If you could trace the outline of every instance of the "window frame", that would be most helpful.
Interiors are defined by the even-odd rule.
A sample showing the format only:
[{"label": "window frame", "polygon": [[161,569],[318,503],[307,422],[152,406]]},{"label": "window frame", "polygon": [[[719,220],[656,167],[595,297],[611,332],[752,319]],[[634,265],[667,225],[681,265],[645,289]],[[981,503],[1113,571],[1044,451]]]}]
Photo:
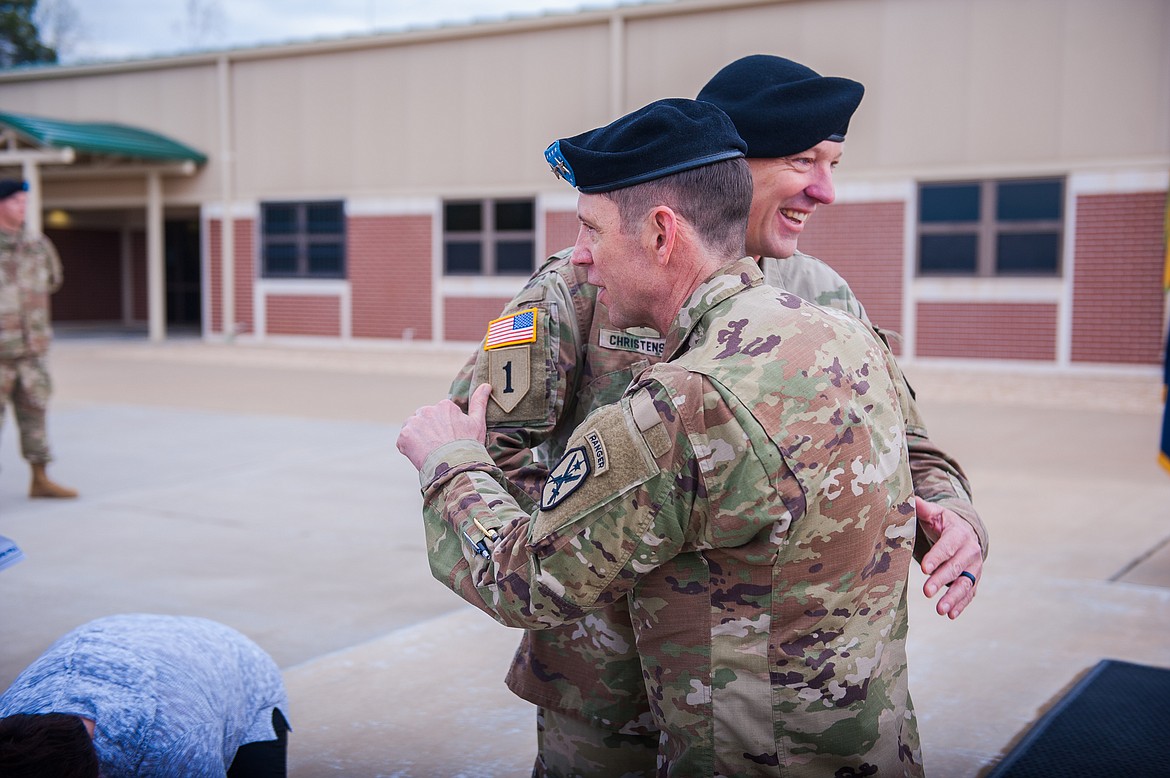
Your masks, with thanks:
[{"label": "window frame", "polygon": [[[260,245],[260,278],[275,280],[343,280],[347,278],[348,270],[347,234],[348,228],[345,201],[340,198],[327,200],[265,201],[260,203],[259,237]],[[325,273],[311,271],[309,247],[315,244],[320,245],[338,244],[340,251],[340,270]],[[320,206],[337,207],[339,232],[309,232],[309,208]],[[269,217],[268,208],[295,208],[296,220],[296,230],[287,234],[269,234],[268,227]],[[294,246],[296,255],[296,269],[289,272],[275,272],[269,269],[269,250],[270,246]]]},{"label": "window frame", "polygon": [[[442,200],[442,275],[448,278],[465,278],[488,277],[497,278],[528,277],[535,271],[537,255],[537,213],[535,197],[495,197],[491,198],[455,198]],[[502,203],[524,203],[532,209],[532,228],[527,230],[514,230],[496,229],[496,207]],[[500,272],[497,248],[500,243],[510,241],[528,241],[532,247],[531,256],[527,268]],[[451,271],[449,263],[448,247],[452,244],[479,245],[481,249],[479,269],[474,271]],[[476,231],[466,230],[452,231],[448,229],[447,207],[461,205],[478,205],[480,209],[480,229]]]},{"label": "window frame", "polygon": [[[1068,183],[1065,176],[1030,176],[1026,177],[961,180],[918,181],[915,245],[915,277],[926,279],[961,278],[1061,278],[1064,270],[1063,254],[1067,225],[1066,205],[1065,201]],[[1059,216],[1054,218],[1015,220],[1000,220],[997,210],[997,194],[999,185],[1016,183],[1054,183],[1059,185]],[[1051,271],[1003,272],[999,269],[998,245],[1000,236],[1034,234],[1056,234],[1056,248],[1055,265]],[[921,219],[923,190],[929,186],[967,185],[979,187],[979,217],[977,221],[951,221],[925,222]],[[961,236],[974,235],[976,240],[976,263],[974,272],[960,271],[923,270],[922,238],[926,236]]]}]

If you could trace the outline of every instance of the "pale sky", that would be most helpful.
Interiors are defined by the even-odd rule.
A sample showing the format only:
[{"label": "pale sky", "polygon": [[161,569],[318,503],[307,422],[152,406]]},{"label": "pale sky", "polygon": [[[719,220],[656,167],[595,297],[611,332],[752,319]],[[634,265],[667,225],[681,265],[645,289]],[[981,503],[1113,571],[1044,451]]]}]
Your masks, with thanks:
[{"label": "pale sky", "polygon": [[[670,0],[40,0],[41,13],[51,13],[55,3],[65,5],[67,18],[71,7],[75,24],[71,31],[66,30],[57,44],[62,64],[147,57],[264,44],[293,42],[470,21],[496,21],[511,17],[530,17],[543,13],[560,13]],[[54,44],[52,25],[42,23],[42,40]]]}]

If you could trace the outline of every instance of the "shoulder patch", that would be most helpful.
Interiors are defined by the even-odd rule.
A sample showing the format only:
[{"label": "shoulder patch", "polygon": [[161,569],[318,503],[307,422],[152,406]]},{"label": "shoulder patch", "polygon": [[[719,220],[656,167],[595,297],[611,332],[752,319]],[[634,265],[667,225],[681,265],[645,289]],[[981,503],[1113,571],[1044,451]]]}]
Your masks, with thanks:
[{"label": "shoulder patch", "polygon": [[496,320],[507,320],[524,313],[532,313],[532,334],[529,342],[506,345],[501,343],[489,348],[486,337],[472,373],[471,387],[490,382],[493,388],[486,418],[489,429],[505,426],[549,425],[554,391],[557,387],[556,358],[559,348],[556,308],[554,303],[539,303]]},{"label": "shoulder patch", "polygon": [[600,475],[604,473],[608,470],[609,464],[608,456],[604,441],[599,432],[595,429],[591,429],[585,435],[585,441],[589,449],[593,456],[593,471],[596,475]]},{"label": "shoulder patch", "polygon": [[576,447],[567,451],[548,476],[542,492],[541,509],[546,510],[554,508],[562,502],[584,484],[590,473],[589,459],[584,447]]},{"label": "shoulder patch", "polygon": [[488,381],[492,386],[491,398],[506,413],[513,411],[519,403],[527,394],[531,386],[531,369],[530,364],[532,345],[520,345],[488,351]]},{"label": "shoulder patch", "polygon": [[538,309],[533,307],[490,321],[485,339],[484,350],[490,350],[507,346],[534,342],[536,338]]},{"label": "shoulder patch", "polygon": [[[546,482],[539,512],[531,526],[530,538],[534,548],[551,549],[559,540],[586,530],[594,521],[608,514],[612,506],[628,498],[628,493],[661,472],[643,437],[622,405],[614,404],[590,414],[589,421],[570,439],[568,452],[556,465]],[[643,522],[645,516],[636,511],[623,511],[613,515],[618,524]],[[596,472],[596,456],[604,455],[605,469],[603,475]],[[599,450],[589,437],[602,445]]]}]

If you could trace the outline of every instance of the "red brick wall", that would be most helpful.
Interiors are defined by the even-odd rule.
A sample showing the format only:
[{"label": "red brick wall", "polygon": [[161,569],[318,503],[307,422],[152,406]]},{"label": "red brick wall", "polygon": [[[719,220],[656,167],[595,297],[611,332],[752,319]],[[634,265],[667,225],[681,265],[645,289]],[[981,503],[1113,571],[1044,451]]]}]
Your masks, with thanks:
[{"label": "red brick wall", "polygon": [[1075,362],[1139,364],[1160,364],[1162,360],[1164,295],[1162,285],[1166,192],[1148,193],[1087,195],[1078,197],[1077,206],[1071,359]]},{"label": "red brick wall", "polygon": [[119,232],[110,230],[80,229],[57,230],[49,229],[45,233],[53,243],[61,258],[64,274],[64,284],[52,299],[52,316],[55,321],[122,321],[121,260],[121,237]]},{"label": "red brick wall", "polygon": [[[253,290],[257,258],[255,252],[254,219],[236,219],[233,223],[235,266],[234,270],[235,320],[240,326],[240,332],[252,332],[254,328]],[[209,223],[208,243],[210,255],[210,268],[206,282],[210,284],[211,318],[210,328],[212,333],[222,333],[223,302],[222,297],[222,221],[212,219]]]},{"label": "red brick wall", "polygon": [[340,300],[337,296],[295,295],[285,295],[271,294],[265,297],[266,311],[266,335],[291,335],[339,337],[341,333],[340,322]]},{"label": "red brick wall", "polygon": [[352,333],[353,337],[402,338],[405,330],[412,329],[415,340],[433,338],[431,313],[432,303],[432,217],[425,215],[400,216],[356,217],[349,219],[347,229],[347,264],[352,296]]},{"label": "red brick wall", "polygon": [[1057,305],[1044,303],[986,303],[934,302],[917,305],[917,333],[916,352],[918,356],[972,359],[1003,359],[1056,360]]},{"label": "red brick wall", "polygon": [[904,233],[904,202],[883,203],[846,203],[819,207],[808,222],[799,242],[799,249],[826,262],[846,279],[873,322],[883,328],[898,331],[902,324]]},{"label": "red brick wall", "polygon": [[509,297],[493,298],[474,298],[447,297],[444,302],[444,339],[456,341],[478,341],[483,339],[486,333],[488,322],[500,316],[504,307],[509,301]]},{"label": "red brick wall", "polygon": [[[578,222],[575,212],[547,212],[545,216],[545,229],[546,243],[544,257],[573,246],[576,240],[578,229]],[[539,256],[538,262],[544,258]]]}]

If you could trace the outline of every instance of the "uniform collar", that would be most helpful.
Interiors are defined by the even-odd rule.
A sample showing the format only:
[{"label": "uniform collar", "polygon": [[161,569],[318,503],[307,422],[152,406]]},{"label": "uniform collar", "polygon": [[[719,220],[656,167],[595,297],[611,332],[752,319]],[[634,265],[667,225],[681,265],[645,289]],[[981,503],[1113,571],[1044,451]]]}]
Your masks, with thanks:
[{"label": "uniform collar", "polygon": [[673,359],[686,350],[693,334],[705,315],[720,303],[746,289],[763,283],[763,273],[753,257],[748,256],[737,260],[721,268],[699,286],[689,297],[677,314],[666,337],[666,354],[668,360]]}]

